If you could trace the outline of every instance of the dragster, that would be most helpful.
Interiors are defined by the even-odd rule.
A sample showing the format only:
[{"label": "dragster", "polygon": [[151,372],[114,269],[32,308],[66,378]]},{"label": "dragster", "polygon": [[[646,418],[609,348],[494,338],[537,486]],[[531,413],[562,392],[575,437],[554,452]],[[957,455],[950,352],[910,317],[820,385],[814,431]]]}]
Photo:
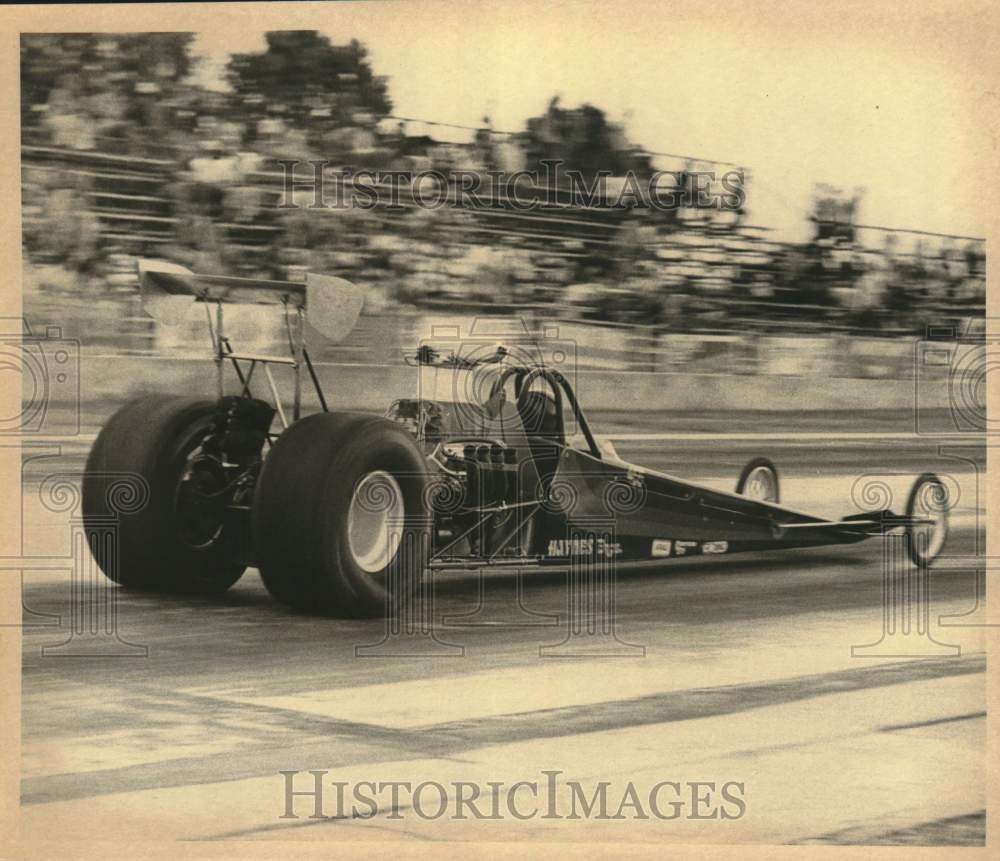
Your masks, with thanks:
[{"label": "dragster", "polygon": [[[250,567],[256,567],[269,593],[287,606],[341,616],[370,616],[392,611],[435,571],[484,568],[582,565],[660,567],[677,558],[850,544],[894,531],[906,533],[912,563],[925,567],[940,554],[948,532],[948,499],[943,482],[930,472],[916,477],[903,514],[879,509],[827,519],[781,505],[778,471],[770,461],[756,457],[745,466],[730,493],[621,460],[611,442],[594,434],[568,377],[542,362],[519,359],[509,350],[441,352],[425,344],[404,359],[414,372],[413,396],[394,400],[382,415],[337,410],[328,404],[306,343],[308,328],[335,343],[347,336],[364,304],[359,288],[339,278],[309,274],[304,283],[199,275],[175,264],[145,260],[139,262],[140,291],[147,311],[165,326],[189,313],[192,302],[204,304],[216,375],[216,398],[151,394],[126,403],[103,425],[89,454],[83,480],[83,515],[93,554],[106,576],[125,587],[166,592],[211,593],[227,590]],[[224,307],[231,302],[282,305],[289,344],[287,356],[237,352],[226,333]],[[293,381],[290,407],[282,397],[271,367],[289,365]],[[123,481],[135,482],[144,504],[125,508],[115,505]],[[309,377],[320,411],[303,416],[303,384]],[[107,539],[109,517],[116,523],[113,540]]]}]

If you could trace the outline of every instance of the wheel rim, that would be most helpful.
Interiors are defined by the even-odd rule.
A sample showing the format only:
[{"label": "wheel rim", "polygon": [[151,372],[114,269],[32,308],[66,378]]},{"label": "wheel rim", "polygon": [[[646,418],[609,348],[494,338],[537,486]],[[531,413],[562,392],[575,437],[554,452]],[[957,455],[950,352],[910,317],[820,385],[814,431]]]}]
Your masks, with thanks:
[{"label": "wheel rim", "polygon": [[[176,535],[180,542],[192,550],[205,550],[218,542],[224,529],[226,502],[222,495],[226,486],[226,476],[220,465],[207,459],[192,458],[188,453],[188,459],[174,491],[173,508]],[[199,435],[186,442],[181,451],[195,451],[200,443]]]},{"label": "wheel rim", "polygon": [[404,511],[403,495],[397,480],[388,472],[379,470],[366,474],[356,485],[349,509],[347,521],[347,535],[350,552],[356,565],[367,573],[375,573],[385,569],[395,556],[400,544],[402,520]]},{"label": "wheel rim", "polygon": [[948,522],[947,491],[940,481],[927,481],[915,493],[913,515],[931,521],[931,523],[917,526],[912,532],[911,539],[916,545],[915,549],[918,556],[927,561],[933,560],[941,551],[947,536]]},{"label": "wheel rim", "polygon": [[777,501],[777,476],[768,466],[756,466],[748,475],[744,487],[744,495],[751,499],[759,501],[773,502]]}]

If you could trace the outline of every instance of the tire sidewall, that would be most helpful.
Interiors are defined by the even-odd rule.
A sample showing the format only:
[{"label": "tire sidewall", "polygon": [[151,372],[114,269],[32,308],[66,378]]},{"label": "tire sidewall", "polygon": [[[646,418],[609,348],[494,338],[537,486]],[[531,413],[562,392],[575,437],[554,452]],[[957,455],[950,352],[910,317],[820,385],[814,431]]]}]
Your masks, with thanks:
[{"label": "tire sidewall", "polygon": [[[319,516],[328,516],[330,527],[322,533],[327,537],[323,551],[330,569],[342,576],[344,589],[352,595],[359,609],[366,615],[382,612],[394,612],[400,600],[412,594],[419,587],[426,562],[425,548],[429,548],[430,531],[426,495],[427,472],[423,457],[405,431],[380,424],[368,430],[366,434],[341,450],[327,477],[324,493],[325,504]],[[400,543],[392,560],[379,572],[366,572],[357,565],[348,540],[348,511],[358,483],[363,477],[374,471],[386,471],[398,482],[403,498],[404,516],[402,524],[390,524],[389,529],[401,529]],[[390,569],[397,589],[390,594],[385,585]],[[406,561],[398,560],[401,553],[415,554],[417,558]]]},{"label": "tire sidewall", "polygon": [[400,483],[404,502],[404,528],[400,545],[415,548],[399,573],[405,595],[413,592],[423,577],[430,537],[426,498],[427,466],[423,454],[411,436],[397,424],[380,416],[350,412],[313,414],[292,425],[278,439],[265,460],[255,491],[252,516],[256,563],[266,588],[279,601],[301,611],[352,617],[369,617],[393,612],[403,594],[391,594],[375,575],[365,572],[354,561],[347,538],[348,512],[358,481],[372,471],[386,470]]},{"label": "tire sidewall", "polygon": [[[202,549],[185,546],[179,538],[175,508],[176,494],[187,457],[210,426],[216,405],[212,401],[151,395],[129,403],[112,416],[100,432],[88,458],[83,480],[83,512],[86,528],[91,534],[105,527],[99,522],[111,515],[115,517],[119,552],[114,564],[98,559],[108,577],[126,586],[167,591],[211,592],[224,590],[243,574],[244,566],[234,561],[236,537],[225,530],[214,543]],[[107,494],[116,475],[134,475],[145,484],[148,500],[138,511],[117,514],[109,508]]]}]

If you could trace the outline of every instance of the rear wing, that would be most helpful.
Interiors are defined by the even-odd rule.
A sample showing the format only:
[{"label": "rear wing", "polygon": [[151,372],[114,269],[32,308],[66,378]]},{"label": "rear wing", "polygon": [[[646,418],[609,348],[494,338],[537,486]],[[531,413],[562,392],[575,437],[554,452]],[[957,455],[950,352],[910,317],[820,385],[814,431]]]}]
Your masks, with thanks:
[{"label": "rear wing", "polygon": [[[144,309],[158,322],[169,325],[178,323],[187,316],[194,301],[215,305],[214,323],[211,308],[207,308],[208,329],[217,368],[217,390],[220,398],[224,396],[224,367],[231,364],[239,380],[242,396],[250,397],[254,370],[261,365],[282,425],[287,428],[288,421],[275,379],[270,370],[270,364],[289,365],[293,368],[294,389],[292,417],[297,421],[301,411],[301,368],[307,368],[322,408],[326,412],[327,406],[319,380],[305,344],[306,322],[327,340],[335,343],[344,339],[354,327],[363,305],[363,294],[360,288],[341,278],[308,273],[304,282],[293,282],[198,274],[180,265],[164,261],[140,259],[138,263],[140,294]],[[234,350],[224,330],[223,306],[228,303],[283,305],[289,340],[289,354],[285,356],[266,356],[241,353]]]},{"label": "rear wing", "polygon": [[164,261],[140,259],[138,265],[141,298],[145,309],[153,318],[168,325],[176,323],[186,315],[191,301],[248,304],[277,304],[296,309],[302,309],[310,326],[331,342],[340,342],[353,329],[363,305],[363,295],[360,288],[339,277],[309,273],[304,283],[225,276],[197,274],[180,265]]}]

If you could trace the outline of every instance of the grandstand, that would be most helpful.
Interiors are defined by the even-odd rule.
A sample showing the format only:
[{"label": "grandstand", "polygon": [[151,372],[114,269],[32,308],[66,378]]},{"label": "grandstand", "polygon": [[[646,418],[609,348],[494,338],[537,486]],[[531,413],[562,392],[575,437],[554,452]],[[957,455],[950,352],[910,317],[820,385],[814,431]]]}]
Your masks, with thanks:
[{"label": "grandstand", "polygon": [[[748,339],[799,337],[810,355],[827,352],[842,336],[881,342],[922,333],[929,324],[963,326],[985,312],[984,245],[981,239],[859,224],[835,207],[813,213],[815,240],[801,245],[777,241],[766,225],[751,223],[745,211],[680,208],[669,211],[621,205],[614,193],[617,177],[586,206],[564,185],[484,186],[473,200],[454,171],[486,177],[501,166],[509,173],[578,146],[579,129],[600,125],[604,149],[585,150],[591,167],[605,163],[646,176],[655,168],[685,172],[739,167],[695,156],[644,151],[589,105],[567,111],[554,102],[521,133],[466,127],[392,115],[383,96],[362,90],[357,73],[341,72],[343,92],[331,100],[308,100],[293,110],[252,90],[229,96],[201,91],[183,78],[187,37],[161,34],[154,37],[111,37],[107,44],[81,37],[36,37],[26,48],[38,53],[22,104],[22,210],[28,310],[54,320],[69,302],[82,305],[70,315],[95,347],[143,351],[162,347],[163,337],[138,309],[133,268],[137,256],[163,257],[200,271],[295,279],[311,269],[341,275],[367,288],[366,310],[355,337],[328,355],[360,361],[385,361],[424,315],[517,314],[540,323],[555,319],[589,343],[586,363],[627,368],[665,367],[684,360],[740,373],[762,365],[760,344],[747,348]],[[433,169],[451,178],[441,208],[428,208],[412,180],[398,176],[379,185],[375,208],[314,209],[308,187],[297,194],[298,208],[288,207],[282,159],[298,161],[300,182],[311,174],[310,158],[324,159],[326,185],[351,190],[359,169],[387,169],[418,177]],[[101,74],[83,88],[74,70],[83,52],[94,51]],[[145,79],[147,52],[175,57],[155,83]],[[336,63],[356,63],[358,51],[337,48]]]}]

